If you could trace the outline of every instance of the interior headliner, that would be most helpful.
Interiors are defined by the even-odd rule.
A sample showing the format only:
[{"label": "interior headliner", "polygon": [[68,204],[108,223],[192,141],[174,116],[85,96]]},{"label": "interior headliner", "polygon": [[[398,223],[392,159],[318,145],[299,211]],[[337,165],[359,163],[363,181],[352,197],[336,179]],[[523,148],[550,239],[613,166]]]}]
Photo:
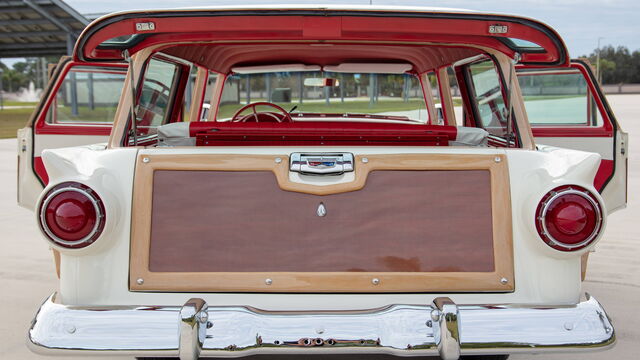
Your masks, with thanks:
[{"label": "interior headliner", "polygon": [[220,73],[228,74],[233,66],[247,66],[292,63],[300,63],[324,66],[352,62],[411,63],[414,67],[413,71],[419,73],[435,69],[482,53],[479,49],[467,47],[433,45],[353,44],[315,43],[282,43],[204,44],[177,45],[161,50],[166,54],[190,61]]}]

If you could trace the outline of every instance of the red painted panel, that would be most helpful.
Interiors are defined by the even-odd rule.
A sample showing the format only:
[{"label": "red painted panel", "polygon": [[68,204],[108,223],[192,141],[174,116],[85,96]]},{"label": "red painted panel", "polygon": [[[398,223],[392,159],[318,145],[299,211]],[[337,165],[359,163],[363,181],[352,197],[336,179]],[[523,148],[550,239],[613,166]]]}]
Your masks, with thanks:
[{"label": "red painted panel", "polygon": [[606,181],[611,177],[615,170],[614,167],[614,160],[608,160],[602,159],[594,180],[594,186],[599,192],[603,187]]},{"label": "red painted panel", "polygon": [[592,127],[586,125],[582,126],[532,126],[531,128],[534,137],[613,137],[613,130],[602,127]]},{"label": "red painted panel", "polygon": [[321,39],[341,37],[342,35],[342,17],[327,17],[323,18],[309,17],[303,17],[303,37],[311,39]]},{"label": "red painted panel", "polygon": [[48,184],[49,180],[47,172],[41,157],[37,156],[33,158],[33,167],[35,171],[36,174],[44,184],[45,186]]},{"label": "red painted panel", "polygon": [[105,136],[109,136],[113,126],[98,126],[94,125],[77,123],[73,125],[48,124],[39,122],[36,127],[36,134],[41,135],[86,135]]},{"label": "red painted panel", "polygon": [[[348,14],[327,16],[329,11],[324,11],[306,16],[288,15],[285,9],[281,15],[264,16],[249,14],[245,15],[207,16],[191,16],[187,13],[171,12],[146,13],[138,18],[120,18],[116,21],[108,16],[95,23],[84,32],[85,36],[79,40],[83,45],[75,48],[75,58],[89,58],[122,59],[121,50],[96,49],[103,41],[120,36],[135,34],[135,22],[154,22],[156,31],[146,33],[147,37],[130,50],[134,52],[153,44],[164,42],[222,40],[268,40],[275,41],[298,40],[319,37],[325,40],[426,41],[488,46],[510,54],[514,52],[497,39],[502,36],[524,39],[538,44],[547,51],[537,53],[523,53],[524,61],[557,62],[565,55],[566,50],[555,32],[541,23],[509,17],[481,19],[484,15],[474,15],[438,13],[436,17],[402,17],[387,13],[382,16],[352,16]],[[504,34],[488,34],[489,27],[497,22],[508,24],[509,30]],[[209,15],[217,14],[213,10]],[[96,32],[90,31],[100,27]]]}]

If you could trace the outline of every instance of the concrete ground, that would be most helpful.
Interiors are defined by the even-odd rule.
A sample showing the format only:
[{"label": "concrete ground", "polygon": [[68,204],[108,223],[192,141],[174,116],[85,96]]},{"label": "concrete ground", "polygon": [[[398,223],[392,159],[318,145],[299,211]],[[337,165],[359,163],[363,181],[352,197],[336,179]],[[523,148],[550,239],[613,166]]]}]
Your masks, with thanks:
[{"label": "concrete ground", "polygon": [[[609,95],[609,100],[623,128],[630,133],[629,174],[629,207],[609,217],[605,238],[599,244],[596,252],[591,255],[584,290],[594,295],[607,310],[615,325],[618,341],[617,346],[608,352],[533,356],[527,355],[512,356],[513,360],[538,359],[586,360],[600,359],[637,360],[640,347],[640,312],[638,308],[640,301],[640,227],[636,226],[640,215],[640,108],[640,95]],[[57,281],[50,251],[38,232],[33,213],[16,206],[16,139],[0,140],[0,250],[0,341],[0,359],[45,359],[40,356],[30,353],[25,346],[25,336],[32,317],[43,300],[56,289]]]}]

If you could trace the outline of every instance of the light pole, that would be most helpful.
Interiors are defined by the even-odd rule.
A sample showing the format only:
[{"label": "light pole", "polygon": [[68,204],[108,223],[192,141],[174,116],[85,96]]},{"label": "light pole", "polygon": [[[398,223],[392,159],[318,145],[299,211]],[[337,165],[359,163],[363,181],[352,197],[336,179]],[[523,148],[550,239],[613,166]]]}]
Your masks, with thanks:
[{"label": "light pole", "polygon": [[0,70],[0,110],[2,110],[4,109],[3,100],[3,71],[1,67]]},{"label": "light pole", "polygon": [[604,40],[603,36],[598,38],[597,51],[596,71],[596,78],[599,83],[601,83],[600,68],[600,43],[603,38]]}]

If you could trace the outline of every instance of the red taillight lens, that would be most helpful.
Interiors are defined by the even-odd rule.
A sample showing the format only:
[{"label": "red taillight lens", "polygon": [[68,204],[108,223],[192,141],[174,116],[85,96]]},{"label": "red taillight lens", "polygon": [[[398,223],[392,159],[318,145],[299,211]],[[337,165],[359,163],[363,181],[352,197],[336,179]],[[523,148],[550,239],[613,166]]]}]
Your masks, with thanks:
[{"label": "red taillight lens", "polygon": [[579,186],[563,186],[554,189],[545,195],[538,206],[536,216],[536,228],[542,239],[552,248],[563,251],[574,251],[586,247],[596,239],[602,226],[602,211],[598,202],[591,192]]},{"label": "red taillight lens", "polygon": [[42,202],[40,208],[40,224],[45,234],[57,245],[69,248],[79,248],[87,246],[94,242],[103,230],[105,221],[105,214],[104,207],[100,198],[92,189],[82,184],[73,182],[66,182],[58,185],[49,190]]}]

